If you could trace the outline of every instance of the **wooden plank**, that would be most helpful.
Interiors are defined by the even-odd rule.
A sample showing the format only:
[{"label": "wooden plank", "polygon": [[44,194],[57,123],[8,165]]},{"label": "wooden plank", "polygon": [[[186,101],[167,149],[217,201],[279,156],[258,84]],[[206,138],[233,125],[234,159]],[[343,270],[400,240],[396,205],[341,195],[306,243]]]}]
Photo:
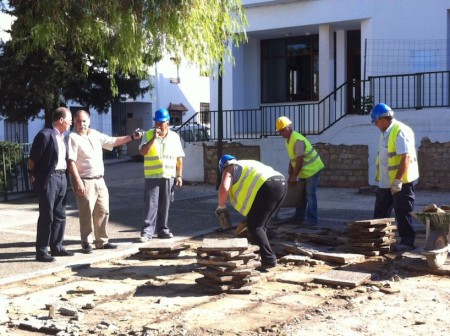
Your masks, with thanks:
[{"label": "wooden plank", "polygon": [[313,254],[313,258],[330,262],[333,262],[341,264],[345,264],[361,262],[365,261],[365,256],[361,254],[343,253],[332,253],[318,252]]},{"label": "wooden plank", "polygon": [[251,268],[243,270],[238,270],[234,269],[231,271],[224,271],[217,269],[214,267],[206,267],[204,268],[200,268],[196,270],[199,273],[204,274],[200,272],[207,272],[211,274],[213,274],[217,276],[235,276],[243,278],[243,277],[248,276],[257,276],[259,275],[259,271],[258,271],[253,268]]},{"label": "wooden plank", "polygon": [[292,254],[296,254],[312,257],[313,253],[310,251],[299,246],[295,246],[287,244],[281,243],[280,246],[287,252]]},{"label": "wooden plank", "polygon": [[333,285],[350,287],[353,288],[358,286],[367,281],[371,278],[371,273],[355,272],[340,270],[331,270],[327,272],[314,278],[314,281],[319,283]]},{"label": "wooden plank", "polygon": [[210,266],[221,266],[229,268],[235,268],[241,265],[245,265],[244,264],[243,260],[239,260],[221,261],[217,261],[201,259],[197,259],[197,264],[201,265]]},{"label": "wooden plank", "polygon": [[243,253],[233,257],[220,256],[214,255],[210,255],[207,253],[203,252],[199,254],[197,254],[197,257],[202,259],[209,260],[221,261],[240,260],[244,260],[242,261],[247,262],[250,260],[259,258],[259,255],[257,254],[252,253],[248,254]]},{"label": "wooden plank", "polygon": [[366,238],[376,238],[388,236],[392,236],[396,234],[396,231],[392,230],[388,231],[380,232],[348,232],[347,235],[350,241],[352,239],[357,239],[361,238],[365,239]]},{"label": "wooden plank", "polygon": [[150,252],[144,252],[140,254],[140,257],[146,259],[174,259],[178,257],[180,253],[179,251],[172,252],[168,253],[167,252],[163,253],[161,253],[156,251],[152,251]]},{"label": "wooden plank", "polygon": [[220,283],[241,283],[242,281],[246,281],[246,279],[255,279],[259,276],[259,272],[255,271],[251,273],[253,274],[247,275],[243,274],[227,275],[223,275],[223,273],[217,272],[212,271],[207,269],[198,269],[197,272],[214,281]]},{"label": "wooden plank", "polygon": [[392,222],[395,222],[395,218],[384,218],[380,219],[362,220],[357,221],[347,222],[347,226],[350,228],[359,227],[383,227],[390,226]]},{"label": "wooden plank", "polygon": [[388,225],[390,226],[374,227],[356,227],[348,228],[348,234],[366,234],[378,232],[393,232],[397,231],[397,226],[395,225]]},{"label": "wooden plank", "polygon": [[365,247],[351,246],[351,249],[356,252],[364,254],[367,251],[379,251],[385,253],[389,252],[391,247],[390,246],[383,246]]},{"label": "wooden plank", "polygon": [[339,246],[337,245],[345,244],[346,240],[345,238],[335,237],[328,237],[321,235],[313,234],[307,233],[309,234],[303,233],[295,233],[295,237],[305,239],[311,241],[317,242],[323,244],[334,246]]},{"label": "wooden plank", "polygon": [[253,285],[253,284],[258,281],[246,281],[236,282],[225,284],[218,283],[210,279],[203,277],[199,278],[196,278],[195,281],[200,284],[220,291],[227,291],[231,289],[234,289]]},{"label": "wooden plank", "polygon": [[392,233],[382,235],[384,236],[376,237],[364,236],[352,238],[349,238],[348,241],[349,244],[356,243],[382,243],[391,239],[395,238],[395,234],[394,232]]},{"label": "wooden plank", "polygon": [[244,272],[249,270],[253,270],[261,266],[261,261],[252,260],[247,263],[248,264],[244,264],[234,267],[230,267],[215,265],[205,265],[209,268],[211,268],[221,272],[237,272],[242,271]]},{"label": "wooden plank", "polygon": [[390,223],[395,221],[395,218],[391,217],[386,217],[388,218],[371,219],[365,220],[361,220],[346,222],[349,224],[356,224],[360,225],[364,224],[368,224],[370,225],[375,224]]},{"label": "wooden plank", "polygon": [[359,247],[364,248],[383,247],[388,247],[395,243],[396,241],[395,239],[391,239],[382,243],[354,243],[349,246],[358,248]]},{"label": "wooden plank", "polygon": [[199,249],[206,252],[209,251],[244,251],[248,249],[248,242],[246,238],[225,238],[221,239],[215,238],[204,238],[202,244],[202,245]]},{"label": "wooden plank", "polygon": [[309,261],[312,259],[308,256],[301,255],[303,256],[297,255],[288,255],[281,257],[279,260],[280,263],[294,263],[298,265],[300,264],[301,265],[309,264]]},{"label": "wooden plank", "polygon": [[189,244],[182,243],[164,242],[153,240],[151,240],[148,246],[138,248],[141,252],[156,251],[181,251],[190,248]]}]

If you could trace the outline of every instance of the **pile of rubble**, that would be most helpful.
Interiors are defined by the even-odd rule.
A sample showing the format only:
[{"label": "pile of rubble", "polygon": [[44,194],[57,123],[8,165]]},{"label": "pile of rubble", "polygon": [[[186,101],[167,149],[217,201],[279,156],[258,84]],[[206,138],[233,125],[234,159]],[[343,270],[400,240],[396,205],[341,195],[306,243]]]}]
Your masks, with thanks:
[{"label": "pile of rubble", "polygon": [[204,276],[194,280],[208,291],[223,293],[232,293],[247,294],[251,293],[252,285],[260,280],[260,272],[256,270],[261,264],[259,255],[255,253],[259,250],[258,246],[249,244],[246,238],[228,238],[222,239],[204,238],[201,246],[197,248],[197,264],[199,267],[196,271]]}]

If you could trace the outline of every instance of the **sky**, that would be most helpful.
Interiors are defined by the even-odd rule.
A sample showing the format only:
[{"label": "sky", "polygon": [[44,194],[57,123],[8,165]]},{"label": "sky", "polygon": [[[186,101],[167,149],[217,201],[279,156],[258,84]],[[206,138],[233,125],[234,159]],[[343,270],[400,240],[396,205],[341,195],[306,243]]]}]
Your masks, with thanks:
[{"label": "sky", "polygon": [[6,33],[5,30],[9,29],[11,25],[12,21],[11,16],[4,13],[0,13],[0,39],[4,40],[5,41],[9,39],[9,34]]}]

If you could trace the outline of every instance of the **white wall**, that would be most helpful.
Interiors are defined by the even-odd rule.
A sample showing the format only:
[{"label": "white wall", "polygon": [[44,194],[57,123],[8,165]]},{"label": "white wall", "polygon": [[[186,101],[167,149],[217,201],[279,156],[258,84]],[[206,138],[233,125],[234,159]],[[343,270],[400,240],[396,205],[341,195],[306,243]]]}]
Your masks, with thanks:
[{"label": "white wall", "polygon": [[153,113],[160,108],[168,108],[170,103],[178,104],[182,103],[188,110],[183,117],[183,122],[200,110],[200,103],[210,103],[210,94],[209,77],[204,77],[200,76],[199,68],[190,64],[185,61],[181,62],[178,73],[180,81],[177,85],[169,81],[177,77],[177,72],[175,63],[169,57],[165,57],[162,61],[157,64],[151,76],[155,87],[154,91],[149,95],[153,106]]}]

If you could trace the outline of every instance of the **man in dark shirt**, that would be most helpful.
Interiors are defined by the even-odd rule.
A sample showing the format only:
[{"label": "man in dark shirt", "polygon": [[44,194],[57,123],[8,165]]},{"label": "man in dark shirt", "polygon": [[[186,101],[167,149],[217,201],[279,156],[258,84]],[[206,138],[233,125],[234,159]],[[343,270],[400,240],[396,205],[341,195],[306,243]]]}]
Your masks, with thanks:
[{"label": "man in dark shirt", "polygon": [[[51,262],[55,260],[54,256],[73,256],[72,252],[68,251],[63,247],[63,243],[66,220],[66,202],[67,180],[66,173],[67,165],[66,160],[67,152],[64,137],[64,132],[68,131],[72,122],[72,116],[70,110],[64,107],[59,107],[54,111],[52,119],[52,125],[41,130],[36,136],[33,141],[28,166],[35,189],[38,195],[39,207],[39,216],[37,226],[36,249],[36,260],[40,262]],[[47,248],[50,247],[50,254]]]}]

